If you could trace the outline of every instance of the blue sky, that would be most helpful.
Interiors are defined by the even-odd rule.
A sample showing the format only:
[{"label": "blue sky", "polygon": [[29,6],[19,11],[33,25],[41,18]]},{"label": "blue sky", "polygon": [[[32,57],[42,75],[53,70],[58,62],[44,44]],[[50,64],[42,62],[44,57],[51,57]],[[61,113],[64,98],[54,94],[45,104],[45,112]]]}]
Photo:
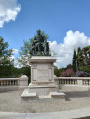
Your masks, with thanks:
[{"label": "blue sky", "polygon": [[[73,40],[69,41],[70,38],[75,39],[75,47],[81,45],[81,43],[83,48],[84,46],[83,44],[88,45],[90,45],[90,38],[89,40],[90,34],[90,0],[14,0],[11,2],[12,0],[1,0],[1,5],[3,9],[0,9],[0,13],[2,13],[2,11],[9,9],[12,10],[11,15],[12,16],[9,16],[8,20],[5,21],[5,18],[2,18],[2,14],[1,14],[0,19],[0,21],[3,21],[3,25],[1,25],[0,30],[0,36],[2,36],[9,44],[9,48],[20,50],[20,47],[23,46],[23,40],[27,40],[35,35],[37,29],[41,29],[41,30],[45,31],[45,33],[49,35],[49,40],[53,49],[54,46],[56,46],[56,51],[58,51],[57,47],[64,47],[60,45],[65,45],[65,36],[67,41],[70,43],[74,41]],[[80,39],[78,38],[82,39],[80,40],[78,45],[77,46],[76,40],[78,42],[75,38]],[[85,42],[82,43],[84,37],[85,40],[85,37],[87,37]],[[61,55],[59,51],[59,53],[58,57],[62,56],[63,52]],[[6,4],[2,1],[8,2],[9,5]],[[5,13],[3,14],[7,15],[8,18],[8,14],[7,13]],[[66,65],[68,65],[67,64],[60,66],[62,67]],[[15,13],[15,15],[13,11],[17,12]],[[69,63],[72,61],[70,60],[71,61],[67,63]],[[76,32],[77,30],[78,32],[78,33]],[[19,9],[14,9],[17,8]],[[67,56],[63,57],[64,58]],[[58,62],[61,63],[63,62]],[[83,36],[82,34],[83,32]],[[87,44],[86,42],[87,40]]]}]

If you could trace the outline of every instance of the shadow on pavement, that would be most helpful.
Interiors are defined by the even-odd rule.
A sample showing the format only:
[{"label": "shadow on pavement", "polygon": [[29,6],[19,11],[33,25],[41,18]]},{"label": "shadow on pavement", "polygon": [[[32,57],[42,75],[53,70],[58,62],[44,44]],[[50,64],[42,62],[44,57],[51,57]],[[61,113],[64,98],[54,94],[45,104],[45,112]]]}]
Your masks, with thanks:
[{"label": "shadow on pavement", "polygon": [[74,91],[70,92],[63,92],[67,95],[66,96],[67,101],[71,99],[68,98],[79,98],[90,97],[90,91],[85,91],[79,92]]}]

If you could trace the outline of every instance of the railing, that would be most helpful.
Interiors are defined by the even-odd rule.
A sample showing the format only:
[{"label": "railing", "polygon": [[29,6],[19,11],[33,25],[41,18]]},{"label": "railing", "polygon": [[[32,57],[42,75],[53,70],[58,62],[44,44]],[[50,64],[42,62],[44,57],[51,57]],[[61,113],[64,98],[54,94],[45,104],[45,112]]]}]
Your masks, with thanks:
[{"label": "railing", "polygon": [[90,77],[54,77],[55,84],[60,85],[90,85]]},{"label": "railing", "polygon": [[90,85],[90,79],[85,79],[87,80],[82,80],[83,85]]},{"label": "railing", "polygon": [[0,86],[18,86],[19,84],[19,78],[0,78]]},{"label": "railing", "polygon": [[19,78],[0,78],[0,92],[5,91],[15,90],[22,89],[28,86],[28,77],[25,75],[23,75]]}]

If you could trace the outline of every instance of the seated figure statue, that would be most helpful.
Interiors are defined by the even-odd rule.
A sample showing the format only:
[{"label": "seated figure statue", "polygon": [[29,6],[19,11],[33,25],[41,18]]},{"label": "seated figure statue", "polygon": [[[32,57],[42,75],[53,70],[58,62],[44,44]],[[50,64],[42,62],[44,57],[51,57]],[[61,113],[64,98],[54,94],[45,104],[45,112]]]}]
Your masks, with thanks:
[{"label": "seated figure statue", "polygon": [[41,35],[41,31],[39,30],[37,30],[37,35],[34,37],[33,42],[31,46],[30,53],[32,55],[38,55],[36,54],[43,55],[49,55],[49,43],[48,43],[43,35]]}]

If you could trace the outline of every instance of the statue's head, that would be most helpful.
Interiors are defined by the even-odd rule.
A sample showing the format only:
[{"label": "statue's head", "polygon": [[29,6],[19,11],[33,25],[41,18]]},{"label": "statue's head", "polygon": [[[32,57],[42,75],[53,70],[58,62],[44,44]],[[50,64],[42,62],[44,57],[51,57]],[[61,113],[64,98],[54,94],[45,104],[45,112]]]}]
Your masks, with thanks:
[{"label": "statue's head", "polygon": [[38,31],[37,29],[37,33],[39,36],[41,32],[40,28]]}]

